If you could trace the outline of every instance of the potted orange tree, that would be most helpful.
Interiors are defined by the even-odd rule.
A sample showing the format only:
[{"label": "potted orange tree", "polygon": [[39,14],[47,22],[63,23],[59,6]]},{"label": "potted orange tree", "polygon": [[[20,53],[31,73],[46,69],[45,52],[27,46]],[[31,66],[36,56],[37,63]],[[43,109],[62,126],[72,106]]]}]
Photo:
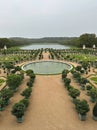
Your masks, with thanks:
[{"label": "potted orange tree", "polygon": [[16,116],[18,124],[19,122],[20,124],[23,120],[23,118],[25,110],[25,105],[23,103],[19,102],[20,103],[17,103],[13,105],[11,113],[15,116]]}]

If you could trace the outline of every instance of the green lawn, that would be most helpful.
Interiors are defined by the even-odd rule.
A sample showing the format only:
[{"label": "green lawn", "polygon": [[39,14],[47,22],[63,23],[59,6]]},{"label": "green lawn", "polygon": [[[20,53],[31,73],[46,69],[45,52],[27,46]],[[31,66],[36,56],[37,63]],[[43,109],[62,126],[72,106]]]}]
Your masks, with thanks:
[{"label": "green lawn", "polygon": [[0,79],[0,86],[6,81],[4,79]]},{"label": "green lawn", "polygon": [[97,77],[92,77],[91,80],[95,82],[97,85]]}]

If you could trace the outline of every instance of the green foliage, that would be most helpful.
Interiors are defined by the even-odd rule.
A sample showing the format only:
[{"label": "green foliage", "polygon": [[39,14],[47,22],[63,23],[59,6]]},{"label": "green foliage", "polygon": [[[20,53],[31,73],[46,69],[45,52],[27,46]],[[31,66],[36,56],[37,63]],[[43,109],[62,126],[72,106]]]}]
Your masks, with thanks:
[{"label": "green foliage", "polygon": [[22,78],[20,75],[12,74],[8,76],[7,77],[7,83],[10,89],[14,90],[21,84]]},{"label": "green foliage", "polygon": [[77,66],[75,67],[76,71],[79,71],[80,72],[82,68],[81,66]]},{"label": "green foliage", "polygon": [[89,95],[90,97],[96,99],[97,99],[97,88],[92,88],[91,90],[90,88]]},{"label": "green foliage", "polygon": [[4,99],[0,99],[0,111],[2,111],[5,106],[5,100]]},{"label": "green foliage", "polygon": [[0,38],[0,48],[4,48],[4,44],[5,45],[8,47],[9,47],[11,42],[10,41],[9,39],[5,38]]},{"label": "green foliage", "polygon": [[27,88],[20,94],[23,96],[25,96],[25,98],[29,98],[31,94],[32,90],[31,88]]},{"label": "green foliage", "polygon": [[24,104],[19,102],[20,103],[17,103],[13,105],[11,113],[18,118],[21,118],[24,114],[25,109],[25,105]]},{"label": "green foliage", "polygon": [[34,73],[32,69],[31,71],[30,69],[26,71],[26,73],[29,77],[31,73],[32,75]]},{"label": "green foliage", "polygon": [[69,95],[73,98],[75,98],[80,95],[80,91],[78,89],[74,88],[70,88],[69,91]]},{"label": "green foliage", "polygon": [[20,71],[21,69],[21,67],[20,66],[16,66],[14,67],[15,71]]},{"label": "green foliage", "polygon": [[89,82],[88,81],[87,79],[82,77],[80,80],[80,84],[84,84],[84,85]]},{"label": "green foliage", "polygon": [[30,80],[28,83],[27,81],[27,86],[30,87],[34,86],[33,85],[33,84]]},{"label": "green foliage", "polygon": [[97,85],[97,77],[91,77],[91,80],[95,82]]},{"label": "green foliage", "polygon": [[79,38],[79,45],[81,48],[84,44],[86,47],[93,47],[94,44],[96,44],[96,35],[94,34],[89,34],[85,33],[87,34],[82,34]]},{"label": "green foliage", "polygon": [[21,100],[20,99],[20,103],[23,103],[25,107],[26,108],[27,108],[29,104],[29,100],[25,98]]},{"label": "green foliage", "polygon": [[89,63],[85,61],[82,63],[83,70],[84,69],[86,71],[89,65]]},{"label": "green foliage", "polygon": [[6,81],[4,79],[0,79],[0,86]]},{"label": "green foliage", "polygon": [[4,101],[8,101],[13,95],[13,91],[8,88],[6,88],[2,90],[0,94],[0,98],[6,100]]},{"label": "green foliage", "polygon": [[74,78],[76,79],[81,77],[80,73],[76,72],[74,72],[73,75]]},{"label": "green foliage", "polygon": [[63,70],[62,73],[62,79],[66,78],[68,73],[70,72],[67,70]]},{"label": "green foliage", "polygon": [[66,78],[65,77],[64,82],[66,87],[70,86],[71,80],[72,79]]},{"label": "green foliage", "polygon": [[91,85],[87,85],[86,88],[87,90],[91,90],[92,88],[92,86]]},{"label": "green foliage", "polygon": [[36,76],[33,71],[34,70],[27,70],[26,73],[30,78],[31,83],[33,81],[34,82]]},{"label": "green foliage", "polygon": [[10,62],[4,62],[5,69],[6,68],[9,70],[14,68],[13,64]]},{"label": "green foliage", "polygon": [[76,108],[77,112],[81,114],[82,115],[86,115],[86,114],[90,109],[88,104],[86,100],[77,100],[75,103]]},{"label": "green foliage", "polygon": [[97,116],[97,103],[96,103],[93,108],[93,114],[96,118]]}]

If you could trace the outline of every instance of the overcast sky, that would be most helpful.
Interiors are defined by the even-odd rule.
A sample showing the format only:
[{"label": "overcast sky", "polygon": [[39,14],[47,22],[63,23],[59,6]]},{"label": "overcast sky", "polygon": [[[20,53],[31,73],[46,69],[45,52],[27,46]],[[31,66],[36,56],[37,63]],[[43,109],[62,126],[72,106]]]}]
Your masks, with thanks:
[{"label": "overcast sky", "polygon": [[25,37],[34,38],[58,36],[79,36],[84,33],[96,33],[97,35],[97,0],[0,0],[0,37]]}]

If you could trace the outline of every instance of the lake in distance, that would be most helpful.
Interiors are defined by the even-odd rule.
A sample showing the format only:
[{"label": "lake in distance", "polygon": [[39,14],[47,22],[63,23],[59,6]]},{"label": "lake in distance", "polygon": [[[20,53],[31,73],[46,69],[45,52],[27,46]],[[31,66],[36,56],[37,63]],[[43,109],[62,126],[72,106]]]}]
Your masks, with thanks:
[{"label": "lake in distance", "polygon": [[21,47],[20,48],[24,50],[34,50],[43,48],[44,49],[48,48],[57,49],[69,49],[70,47],[70,46],[58,44],[59,43],[35,43],[35,44],[23,46]]}]

